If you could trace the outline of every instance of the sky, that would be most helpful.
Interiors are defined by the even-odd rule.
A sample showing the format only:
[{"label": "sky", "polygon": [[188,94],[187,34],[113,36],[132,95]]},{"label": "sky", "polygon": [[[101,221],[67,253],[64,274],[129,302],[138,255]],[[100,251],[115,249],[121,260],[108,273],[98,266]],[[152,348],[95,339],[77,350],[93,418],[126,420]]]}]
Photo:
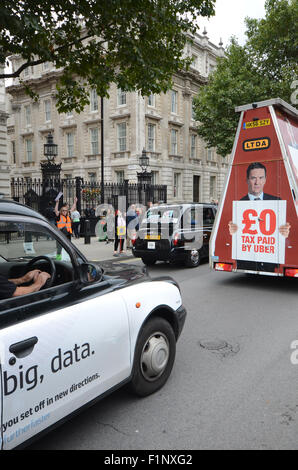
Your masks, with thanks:
[{"label": "sky", "polygon": [[205,26],[207,31],[207,35],[210,41],[216,45],[218,45],[221,38],[225,47],[229,42],[229,38],[233,35],[237,37],[240,44],[243,45],[246,41],[244,20],[246,16],[259,19],[265,17],[265,7],[264,9],[265,0],[216,0],[215,10],[217,14],[209,20],[206,18],[201,18],[199,21],[199,33],[202,34]]}]

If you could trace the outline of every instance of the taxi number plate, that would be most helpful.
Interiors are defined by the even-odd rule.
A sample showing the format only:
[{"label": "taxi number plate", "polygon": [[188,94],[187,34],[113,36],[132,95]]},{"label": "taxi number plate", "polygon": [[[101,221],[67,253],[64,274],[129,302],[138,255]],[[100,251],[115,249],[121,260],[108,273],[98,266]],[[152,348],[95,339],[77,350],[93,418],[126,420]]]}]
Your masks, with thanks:
[{"label": "taxi number plate", "polygon": [[160,235],[146,235],[145,238],[147,240],[160,240]]},{"label": "taxi number plate", "polygon": [[149,249],[155,249],[155,242],[148,242],[147,247]]}]

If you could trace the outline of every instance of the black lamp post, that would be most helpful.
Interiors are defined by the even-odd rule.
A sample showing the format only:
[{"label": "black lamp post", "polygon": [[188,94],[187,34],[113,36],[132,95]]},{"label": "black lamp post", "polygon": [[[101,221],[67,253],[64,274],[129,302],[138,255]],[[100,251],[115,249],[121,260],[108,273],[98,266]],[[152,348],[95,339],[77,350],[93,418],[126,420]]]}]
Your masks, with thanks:
[{"label": "black lamp post", "polygon": [[47,142],[48,143],[44,144],[44,154],[49,162],[53,162],[55,158],[58,154],[58,145],[56,144],[54,144],[53,137],[51,133],[49,133],[47,137]]},{"label": "black lamp post", "polygon": [[139,158],[139,164],[142,170],[142,172],[137,173],[138,181],[138,183],[146,185],[151,184],[152,173],[147,171],[147,169],[149,165],[149,158],[145,149],[144,148],[141,155]]},{"label": "black lamp post", "polygon": [[47,160],[46,162],[42,162],[40,163],[42,174],[42,196],[40,201],[40,205],[39,209],[41,213],[45,213],[45,210],[49,202],[53,202],[55,198],[60,190],[60,180],[61,164],[55,164],[55,158],[58,154],[58,145],[54,144],[53,137],[50,132],[47,137],[47,141],[44,145],[44,154]]},{"label": "black lamp post", "polygon": [[56,165],[55,158],[58,154],[58,145],[54,143],[52,134],[50,132],[47,137],[47,141],[44,145],[44,154],[47,159],[47,163],[41,163],[42,177],[43,181],[51,179],[61,180],[60,179],[61,163]]}]

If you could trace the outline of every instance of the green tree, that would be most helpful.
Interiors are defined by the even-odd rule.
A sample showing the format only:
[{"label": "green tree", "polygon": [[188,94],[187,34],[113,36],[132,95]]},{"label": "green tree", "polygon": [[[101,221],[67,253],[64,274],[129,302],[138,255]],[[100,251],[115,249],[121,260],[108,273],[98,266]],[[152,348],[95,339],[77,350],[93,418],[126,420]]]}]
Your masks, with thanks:
[{"label": "green tree", "polygon": [[217,68],[210,77],[208,84],[202,87],[194,103],[196,118],[199,122],[198,133],[206,142],[208,147],[215,147],[220,155],[225,156],[231,153],[238,122],[239,116],[235,111],[235,107],[249,103],[279,97],[290,103],[293,91],[290,86],[298,75],[297,58],[297,0],[267,0],[265,5],[266,15],[263,20],[246,19],[247,29],[246,33],[248,38],[246,44],[241,47],[233,37],[226,50],[225,57],[219,59]]},{"label": "green tree", "polygon": [[[0,6],[0,62],[7,64],[8,56],[18,54],[24,60],[19,68],[11,73],[0,75],[0,78],[18,77],[25,68],[45,62],[51,62],[61,71],[57,88],[57,107],[60,112],[75,110],[79,112],[89,100],[90,89],[96,89],[99,96],[108,96],[108,90],[113,81],[120,88],[127,91],[138,89],[145,95],[151,92],[159,93],[170,88],[173,73],[187,66],[190,60],[182,56],[188,32],[194,32],[194,21],[197,16],[210,16],[214,14],[215,0],[79,0],[45,0],[41,3],[30,0],[20,0],[16,2],[9,0],[2,0]],[[34,91],[28,82],[23,82],[32,97]]]}]

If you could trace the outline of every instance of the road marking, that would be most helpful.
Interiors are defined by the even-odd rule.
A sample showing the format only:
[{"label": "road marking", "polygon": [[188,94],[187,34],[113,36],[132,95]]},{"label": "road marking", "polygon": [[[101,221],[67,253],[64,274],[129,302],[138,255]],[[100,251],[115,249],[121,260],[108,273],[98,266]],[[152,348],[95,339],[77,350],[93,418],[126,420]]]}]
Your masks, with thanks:
[{"label": "road marking", "polygon": [[134,258],[134,259],[118,260],[117,261],[121,263],[130,263],[139,262],[143,261],[139,258]]}]

